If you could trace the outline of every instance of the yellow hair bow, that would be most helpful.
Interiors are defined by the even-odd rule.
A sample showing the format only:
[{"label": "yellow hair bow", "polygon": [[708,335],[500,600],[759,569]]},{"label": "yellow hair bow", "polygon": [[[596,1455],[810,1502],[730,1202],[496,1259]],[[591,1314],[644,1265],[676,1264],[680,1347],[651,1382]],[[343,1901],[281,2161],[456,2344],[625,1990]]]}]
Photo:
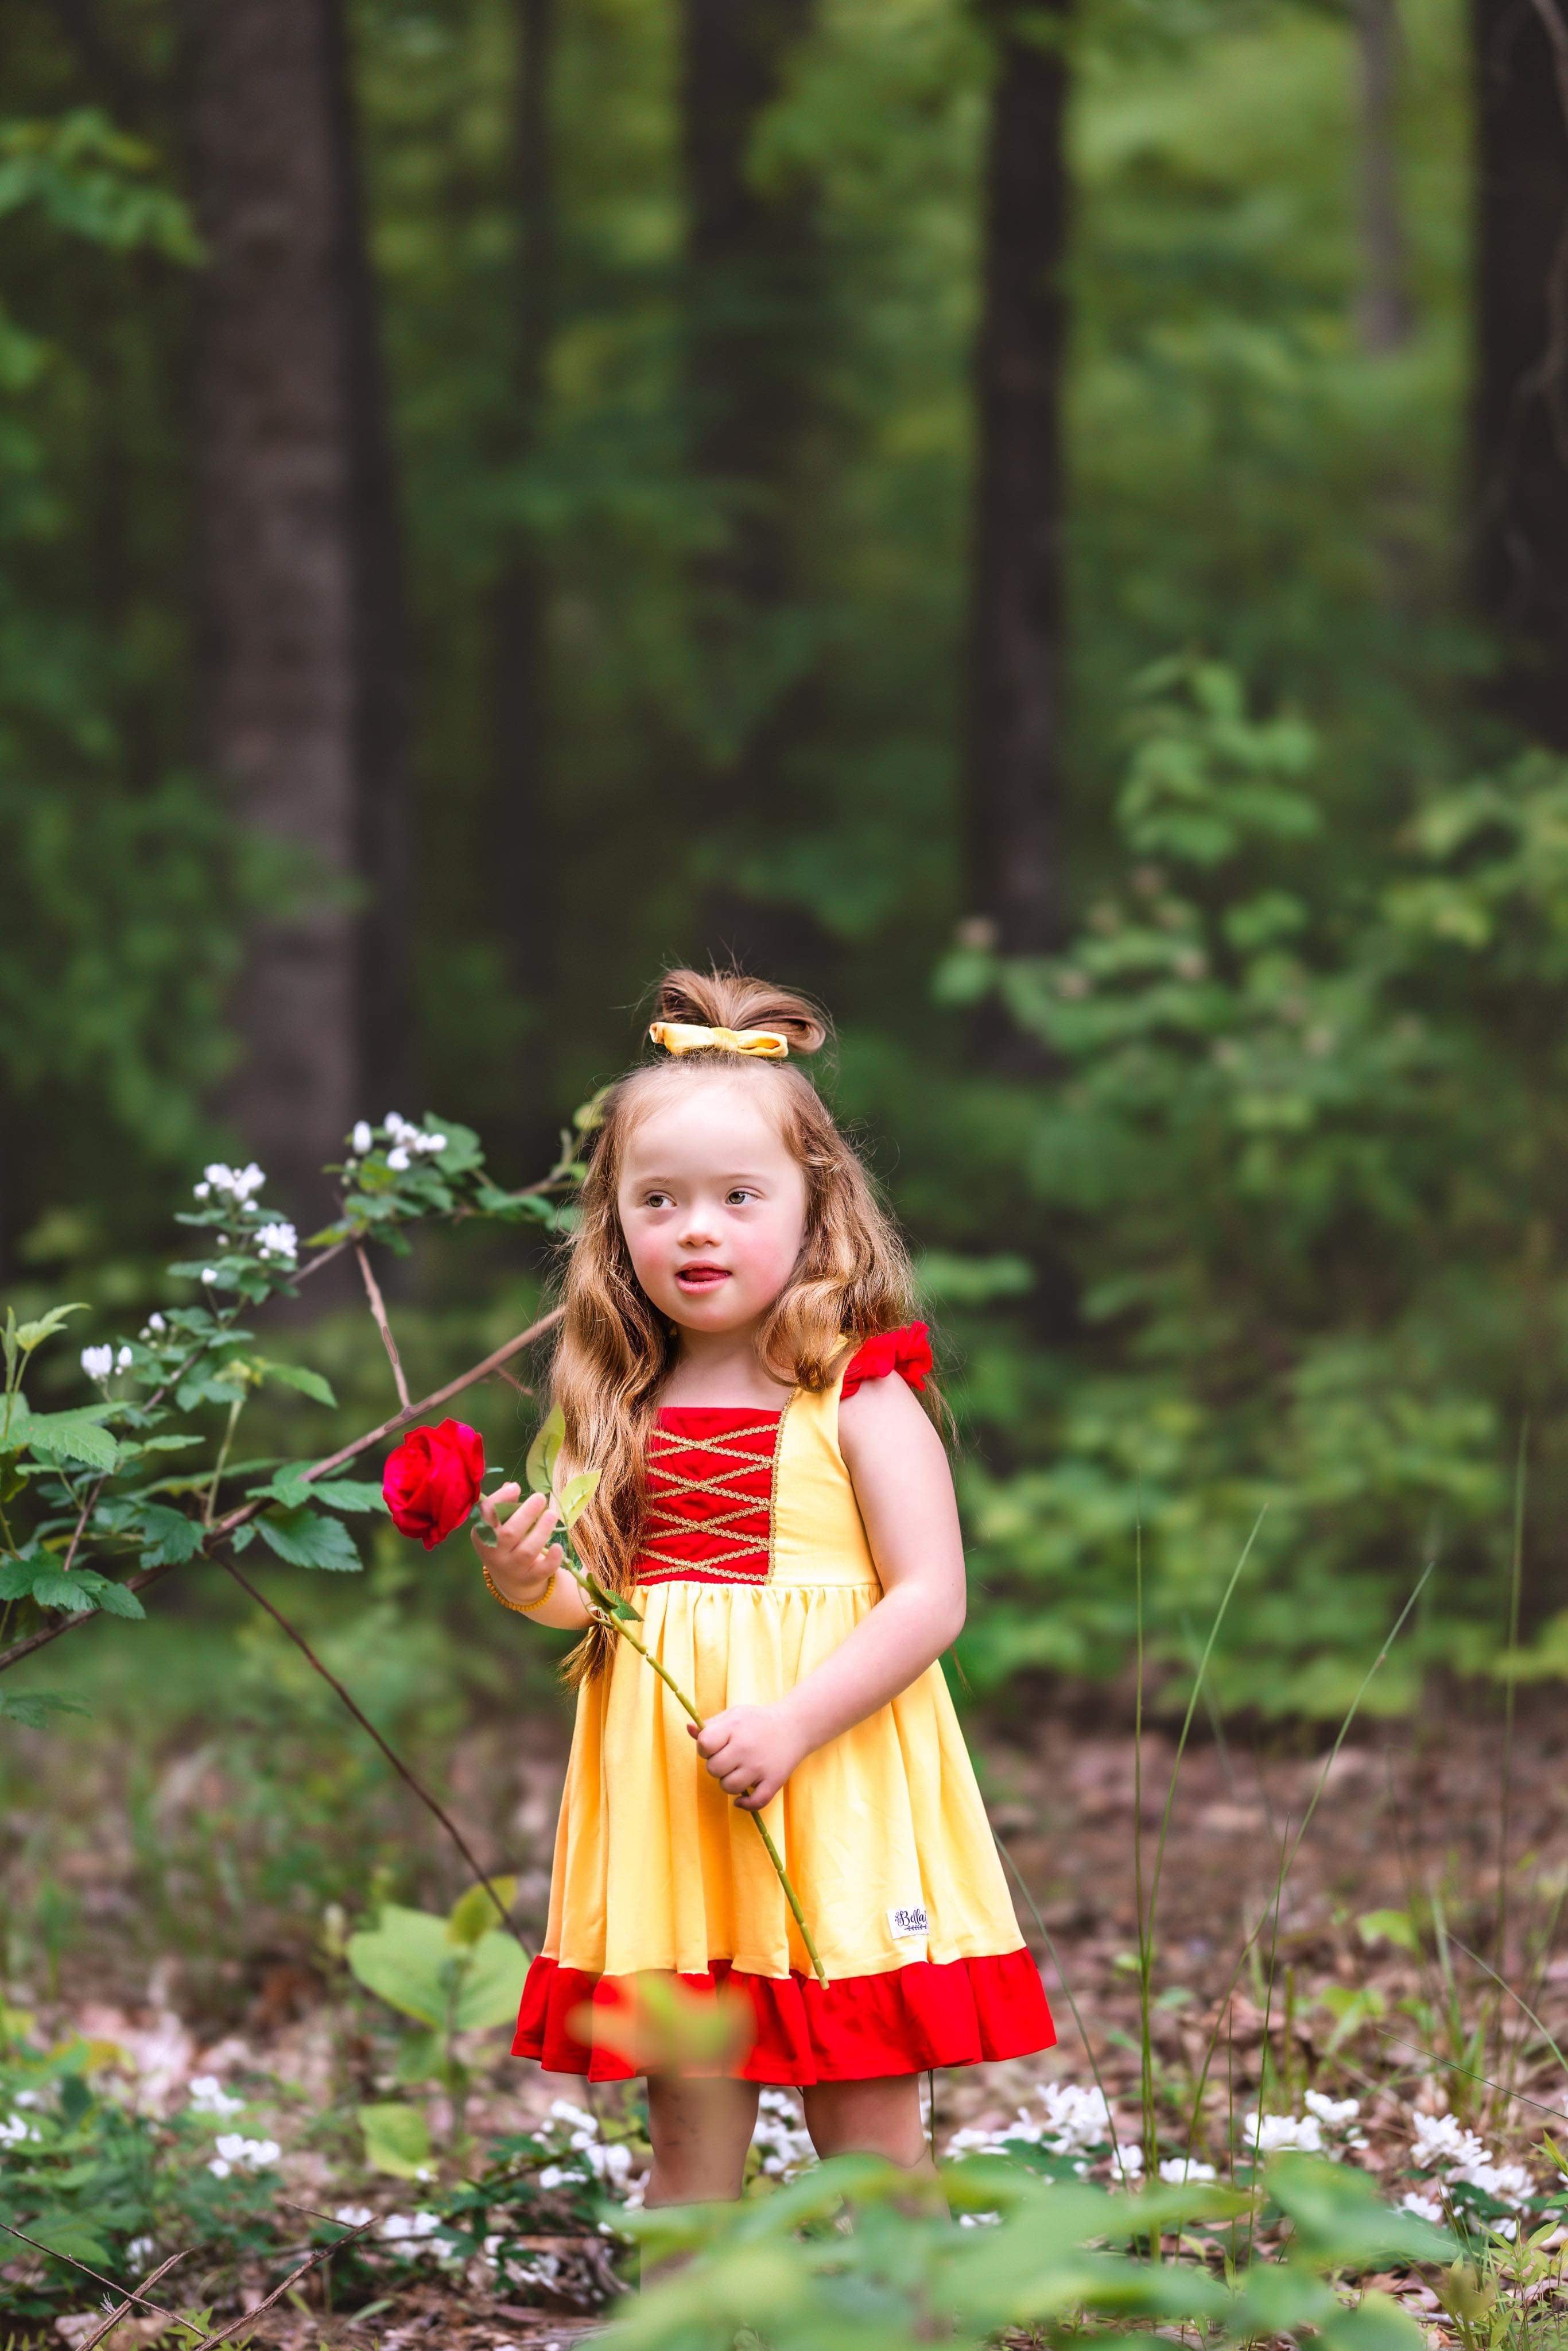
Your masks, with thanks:
[{"label": "yellow hair bow", "polygon": [[766,1058],[787,1058],[789,1041],[782,1033],[760,1029],[736,1030],[727,1028],[655,1020],[649,1028],[649,1038],[674,1055],[715,1049]]}]

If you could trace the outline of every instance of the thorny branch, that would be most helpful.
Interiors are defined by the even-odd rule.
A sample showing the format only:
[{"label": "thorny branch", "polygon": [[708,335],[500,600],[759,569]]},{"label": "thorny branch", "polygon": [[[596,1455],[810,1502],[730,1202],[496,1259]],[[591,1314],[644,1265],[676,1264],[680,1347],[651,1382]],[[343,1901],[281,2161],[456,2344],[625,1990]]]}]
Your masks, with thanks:
[{"label": "thorny branch", "polygon": [[408,1387],[382,1292],[362,1242],[355,1242],[355,1252],[373,1317],[377,1324],[390,1363],[400,1405],[405,1411],[411,1406]]},{"label": "thorny branch", "polygon": [[[76,2346],[76,2351],[92,2351],[132,2310],[132,2299],[123,2299],[117,2308],[111,2310],[101,2323]],[[170,2271],[187,2257],[188,2248],[170,2256],[152,2272],[145,2282],[150,2286],[155,2284]]]},{"label": "thorny branch", "polygon": [[296,1627],[231,1560],[219,1561],[229,1574],[276,1622],[372,1740],[393,1769],[435,1818],[462,1855],[476,1883],[483,1886],[496,1909],[500,1923],[530,1958],[527,1946],[511,1920],[507,1907],[455,1822],[395,1751]]}]

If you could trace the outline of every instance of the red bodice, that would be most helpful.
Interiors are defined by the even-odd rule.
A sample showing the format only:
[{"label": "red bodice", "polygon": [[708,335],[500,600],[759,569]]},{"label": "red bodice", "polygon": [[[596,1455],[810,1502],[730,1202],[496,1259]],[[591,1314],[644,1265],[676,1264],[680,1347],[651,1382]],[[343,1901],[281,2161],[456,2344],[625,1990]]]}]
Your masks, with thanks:
[{"label": "red bodice", "polygon": [[[650,1433],[643,1551],[634,1573],[641,1585],[680,1580],[759,1585],[768,1581],[777,1462],[784,1412],[752,1406],[675,1406],[661,1408]],[[869,1339],[853,1355],[844,1372],[841,1394],[849,1397],[865,1381],[898,1371],[912,1387],[922,1387],[933,1360],[924,1322]]]}]

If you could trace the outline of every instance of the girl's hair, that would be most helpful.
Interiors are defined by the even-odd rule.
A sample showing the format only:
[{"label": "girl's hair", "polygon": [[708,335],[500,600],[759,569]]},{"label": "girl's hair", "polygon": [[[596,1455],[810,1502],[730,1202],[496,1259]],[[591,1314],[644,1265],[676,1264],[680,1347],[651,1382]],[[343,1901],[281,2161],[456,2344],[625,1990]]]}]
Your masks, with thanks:
[{"label": "girl's hair", "polygon": [[[798,1261],[758,1334],[760,1358],[779,1378],[818,1392],[831,1384],[843,1339],[857,1343],[911,1318],[915,1289],[905,1247],[857,1154],[794,1061],[763,1059],[716,1047],[669,1057],[631,1071],[608,1089],[592,1141],[562,1284],[563,1322],[549,1384],[565,1418],[565,1451],[574,1464],[597,1468],[601,1482],[577,1531],[584,1561],[603,1584],[621,1594],[631,1591],[643,1510],[643,1462],[658,1393],[678,1355],[675,1330],[652,1304],[635,1277],[618,1212],[618,1186],[628,1136],[655,1102],[716,1075],[752,1086],[776,1116],[782,1138],[807,1177],[806,1228]],[[759,1028],[783,1032],[794,1054],[813,1054],[828,1040],[828,1022],[803,997],[733,971],[681,969],[667,972],[657,987],[655,1019],[736,1029]],[[567,1679],[578,1683],[607,1663],[614,1635],[596,1626],[567,1660]]]}]

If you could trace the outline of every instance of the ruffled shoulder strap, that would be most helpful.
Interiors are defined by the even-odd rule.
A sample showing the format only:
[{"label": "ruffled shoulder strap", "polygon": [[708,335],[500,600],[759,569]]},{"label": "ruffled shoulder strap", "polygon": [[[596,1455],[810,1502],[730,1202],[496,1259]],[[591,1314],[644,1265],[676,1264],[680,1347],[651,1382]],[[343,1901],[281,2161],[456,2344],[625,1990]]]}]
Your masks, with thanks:
[{"label": "ruffled shoulder strap", "polygon": [[866,1341],[853,1354],[844,1372],[841,1396],[847,1401],[864,1382],[898,1373],[913,1389],[922,1389],[934,1365],[926,1322],[916,1322],[899,1329],[877,1334]]}]

